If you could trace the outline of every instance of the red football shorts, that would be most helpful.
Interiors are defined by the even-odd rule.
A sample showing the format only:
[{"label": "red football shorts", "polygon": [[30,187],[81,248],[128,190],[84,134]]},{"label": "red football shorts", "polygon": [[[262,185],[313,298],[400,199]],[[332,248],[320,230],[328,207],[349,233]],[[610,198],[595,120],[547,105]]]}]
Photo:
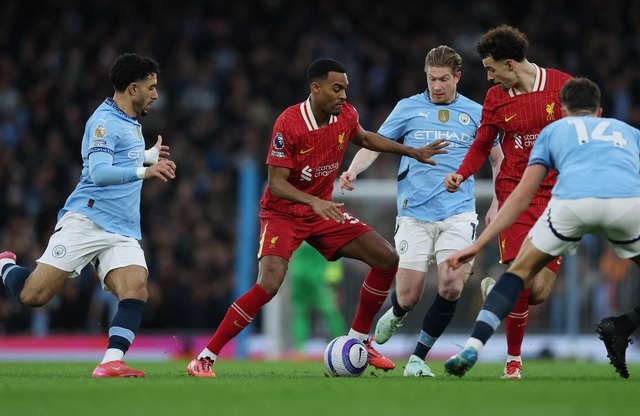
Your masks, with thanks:
[{"label": "red football shorts", "polygon": [[258,252],[258,259],[267,255],[276,255],[289,260],[292,254],[304,240],[319,251],[327,260],[334,261],[341,257],[335,253],[347,243],[368,232],[374,230],[347,212],[342,210],[346,223],[341,224],[331,220],[325,220],[315,213],[312,217],[301,218],[279,213],[274,211],[267,211],[263,210],[260,214],[261,221],[260,240],[260,246]]},{"label": "red football shorts", "polygon": [[[522,213],[521,213],[512,225],[499,235],[499,247],[501,258],[501,263],[506,264],[515,259],[522,244],[533,226],[545,210],[546,205],[531,205]],[[545,266],[556,274],[558,274],[562,258],[558,257]],[[502,207],[503,201],[499,202],[499,209]]]}]

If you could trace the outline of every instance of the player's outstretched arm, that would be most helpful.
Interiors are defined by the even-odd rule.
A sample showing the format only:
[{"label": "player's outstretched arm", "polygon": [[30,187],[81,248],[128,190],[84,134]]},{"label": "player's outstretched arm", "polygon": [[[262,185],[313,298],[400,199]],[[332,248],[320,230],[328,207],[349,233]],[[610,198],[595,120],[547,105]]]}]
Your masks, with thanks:
[{"label": "player's outstretched arm", "polygon": [[366,131],[361,126],[358,134],[351,140],[356,144],[362,147],[379,152],[400,154],[417,160],[422,163],[434,165],[438,163],[430,158],[436,155],[450,153],[446,150],[442,149],[450,144],[443,139],[437,140],[421,148],[416,148],[404,145],[392,140],[386,138],[376,133]]},{"label": "player's outstretched arm", "polygon": [[342,195],[345,189],[351,191],[356,188],[352,184],[356,179],[358,174],[359,174],[365,170],[377,159],[381,152],[378,152],[363,148],[358,151],[354,157],[347,171],[342,173],[339,178],[339,189]]},{"label": "player's outstretched arm", "polygon": [[536,164],[526,168],[521,181],[507,199],[502,207],[498,212],[496,216],[472,245],[451,255],[446,261],[450,268],[457,269],[461,265],[469,261],[485,246],[513,223],[520,214],[528,207],[533,196],[547,174],[547,166]]},{"label": "player's outstretched arm", "polygon": [[[495,186],[496,181],[504,156],[502,149],[500,145],[495,145],[492,149],[489,158],[492,170],[492,179]],[[497,214],[498,206],[498,202],[494,186],[494,191],[491,205],[487,212],[485,216],[485,221],[488,226]]]}]

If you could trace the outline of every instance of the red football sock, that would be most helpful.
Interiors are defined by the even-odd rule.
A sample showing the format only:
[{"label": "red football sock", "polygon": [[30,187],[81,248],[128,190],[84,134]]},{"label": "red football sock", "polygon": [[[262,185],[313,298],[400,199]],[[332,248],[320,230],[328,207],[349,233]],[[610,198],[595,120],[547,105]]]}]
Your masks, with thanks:
[{"label": "red football sock", "polygon": [[234,302],[228,310],[220,325],[207,345],[207,349],[218,355],[223,347],[233,338],[239,334],[246,326],[250,324],[262,306],[269,302],[272,298],[260,285],[255,284],[252,288]]},{"label": "red football sock", "polygon": [[367,275],[360,290],[360,296],[358,308],[351,328],[356,331],[365,334],[369,333],[375,315],[379,312],[389,293],[394,278],[398,267],[390,269],[371,269]]},{"label": "red football sock", "polygon": [[526,326],[528,318],[529,308],[528,298],[531,292],[530,288],[523,289],[517,302],[513,309],[505,319],[505,325],[508,351],[508,355],[515,356],[521,356],[521,348],[526,330]]}]

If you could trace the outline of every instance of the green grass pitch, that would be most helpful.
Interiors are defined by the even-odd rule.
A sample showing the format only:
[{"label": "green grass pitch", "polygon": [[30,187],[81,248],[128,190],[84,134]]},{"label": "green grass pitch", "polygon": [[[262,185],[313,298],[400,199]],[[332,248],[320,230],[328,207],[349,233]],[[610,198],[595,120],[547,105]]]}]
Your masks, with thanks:
[{"label": "green grass pitch", "polygon": [[129,362],[130,366],[147,371],[146,379],[91,379],[94,363],[0,362],[0,414],[9,416],[54,415],[74,416],[179,415],[296,415],[307,416],[318,415],[389,416],[422,415],[426,416],[471,415],[547,416],[556,415],[610,415],[635,414],[640,408],[640,365],[630,364],[631,377],[625,380],[620,378],[610,365],[603,363],[531,360],[525,361],[523,380],[500,380],[502,364],[479,362],[463,379],[444,374],[442,361],[428,362],[438,377],[434,379],[404,379],[402,363],[397,359],[397,369],[385,373],[368,368],[361,378],[329,378],[321,361],[299,362],[242,361],[222,360],[213,367],[218,376],[214,379],[195,379],[185,374],[186,362]]}]

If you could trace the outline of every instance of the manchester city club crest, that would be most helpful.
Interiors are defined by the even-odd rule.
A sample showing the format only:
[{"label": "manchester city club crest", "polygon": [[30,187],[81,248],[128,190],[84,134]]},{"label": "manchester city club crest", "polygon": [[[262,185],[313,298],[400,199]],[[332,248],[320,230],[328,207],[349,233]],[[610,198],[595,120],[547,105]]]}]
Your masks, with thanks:
[{"label": "manchester city club crest", "polygon": [[406,240],[402,240],[399,244],[398,249],[399,253],[405,253],[408,249],[408,243]]}]

